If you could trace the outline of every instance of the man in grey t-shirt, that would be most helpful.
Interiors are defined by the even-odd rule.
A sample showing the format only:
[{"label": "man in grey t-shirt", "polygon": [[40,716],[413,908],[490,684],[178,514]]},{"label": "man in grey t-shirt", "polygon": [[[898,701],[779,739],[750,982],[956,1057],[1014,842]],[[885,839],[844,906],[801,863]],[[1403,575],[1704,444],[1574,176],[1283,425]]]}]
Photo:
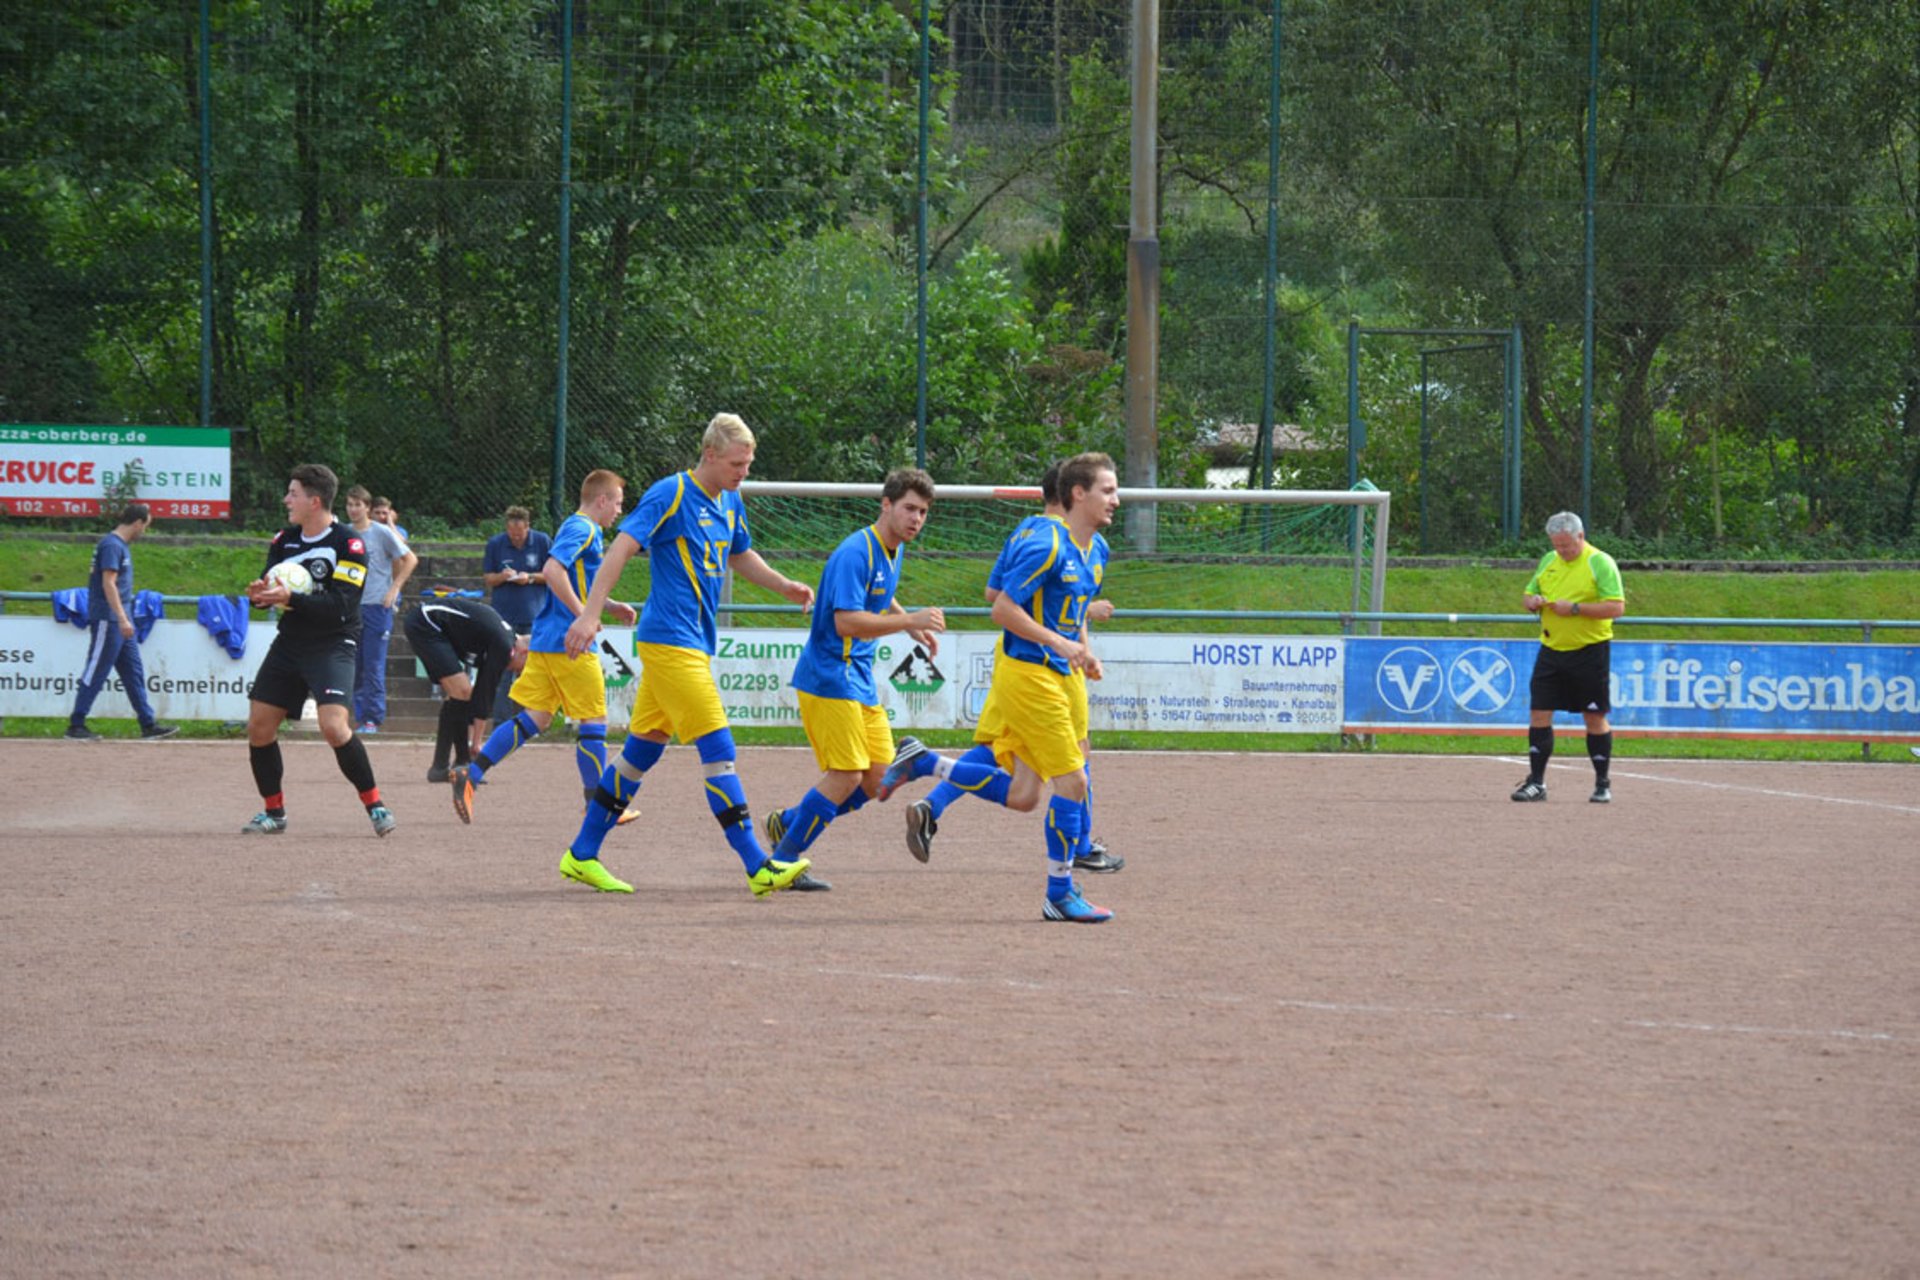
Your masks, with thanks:
[{"label": "man in grey t-shirt", "polygon": [[350,526],[365,544],[369,571],[362,596],[362,633],[357,652],[357,668],[352,713],[359,734],[375,733],[384,721],[386,710],[386,666],[395,605],[404,585],[418,563],[418,557],[392,528],[371,519],[372,494],[363,486],[355,485],[347,491],[346,503]]}]

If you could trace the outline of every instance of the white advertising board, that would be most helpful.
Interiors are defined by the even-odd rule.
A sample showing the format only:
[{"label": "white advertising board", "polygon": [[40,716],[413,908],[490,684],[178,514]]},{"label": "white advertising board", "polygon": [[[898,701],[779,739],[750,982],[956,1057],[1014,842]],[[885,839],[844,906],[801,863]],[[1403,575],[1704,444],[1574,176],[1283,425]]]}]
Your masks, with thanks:
[{"label": "white advertising board", "polygon": [[[243,657],[231,658],[195,620],[161,619],[140,646],[149,699],[160,719],[246,720],[248,712],[247,691],[276,631],[273,624],[256,621],[249,629]],[[88,646],[88,631],[49,617],[0,617],[0,716],[66,716],[71,712]],[[117,674],[109,677],[89,718],[134,718]]]}]

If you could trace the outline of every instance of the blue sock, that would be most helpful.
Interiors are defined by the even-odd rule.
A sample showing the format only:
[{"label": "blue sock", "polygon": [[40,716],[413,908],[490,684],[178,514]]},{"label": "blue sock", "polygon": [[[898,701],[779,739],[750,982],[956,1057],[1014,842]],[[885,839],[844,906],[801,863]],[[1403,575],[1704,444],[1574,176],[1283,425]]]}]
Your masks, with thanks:
[{"label": "blue sock", "polygon": [[1072,888],[1071,870],[1073,851],[1078,842],[1079,826],[1082,810],[1081,803],[1055,795],[1050,800],[1046,820],[1048,880],[1047,892],[1049,900],[1058,901],[1067,897]]},{"label": "blue sock", "polygon": [[[663,754],[666,745],[631,734],[623,745],[620,762],[610,764],[601,773],[593,800],[587,805],[580,829],[569,850],[577,860],[582,861],[596,859],[606,836],[640,787],[644,774]],[[629,777],[621,768],[622,763],[641,776]]]},{"label": "blue sock", "polygon": [[721,823],[724,836],[741,860],[749,876],[756,873],[768,858],[756,836],[746,803],[743,785],[731,767],[737,755],[730,729],[723,727],[698,738],[693,744],[709,772],[703,789],[712,812]]},{"label": "blue sock", "polygon": [[[950,780],[943,779],[931,790],[926,798],[936,819],[943,815],[947,807],[967,793]],[[983,743],[977,744],[955,762],[956,770],[962,765],[984,764],[990,767],[996,765],[995,757],[991,747]],[[1004,804],[1004,795],[999,801]]]},{"label": "blue sock", "polygon": [[838,814],[838,807],[815,789],[809,789],[794,810],[795,818],[788,825],[782,840],[772,856],[784,862],[790,862],[805,854]]},{"label": "blue sock", "polygon": [[482,781],[485,771],[495,767],[517,748],[537,737],[541,730],[527,712],[523,711],[494,729],[469,766],[469,778],[476,784]]},{"label": "blue sock", "polygon": [[968,762],[964,757],[952,765],[948,780],[961,794],[970,795],[1000,805],[1005,805],[1011,782],[1011,775],[990,762],[984,764]]},{"label": "blue sock", "polygon": [[577,726],[577,739],[575,761],[584,787],[590,795],[605,772],[608,764],[606,746],[607,727],[604,723],[595,724],[590,723]]},{"label": "blue sock", "polygon": [[[856,787],[848,799],[840,804],[836,810],[836,818],[858,810],[866,804],[870,798],[862,787]],[[790,827],[796,810],[788,813]]]},{"label": "blue sock", "polygon": [[722,823],[723,834],[751,876],[766,862],[766,854],[759,844],[750,819],[728,821],[729,813],[743,814],[747,811],[744,789],[736,773],[729,772],[706,777],[704,791],[711,810]]}]

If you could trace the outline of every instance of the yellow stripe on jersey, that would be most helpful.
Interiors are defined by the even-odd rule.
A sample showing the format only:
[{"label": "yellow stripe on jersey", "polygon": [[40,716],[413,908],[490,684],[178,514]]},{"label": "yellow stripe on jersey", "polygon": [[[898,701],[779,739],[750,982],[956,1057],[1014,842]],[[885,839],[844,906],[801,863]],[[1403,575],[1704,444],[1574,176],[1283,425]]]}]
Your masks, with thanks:
[{"label": "yellow stripe on jersey", "polygon": [[703,605],[703,592],[691,556],[687,541],[684,537],[680,537],[675,543],[689,583],[695,596],[696,602]]},{"label": "yellow stripe on jersey", "polygon": [[677,481],[676,493],[673,501],[660,519],[649,533],[649,541],[659,530],[677,511],[684,496],[687,474],[683,472],[676,477]]},{"label": "yellow stripe on jersey", "polygon": [[1059,528],[1055,527],[1049,530],[1052,541],[1048,557],[1041,567],[1032,575],[1020,584],[1021,590],[1043,576],[1051,569],[1058,557]]}]

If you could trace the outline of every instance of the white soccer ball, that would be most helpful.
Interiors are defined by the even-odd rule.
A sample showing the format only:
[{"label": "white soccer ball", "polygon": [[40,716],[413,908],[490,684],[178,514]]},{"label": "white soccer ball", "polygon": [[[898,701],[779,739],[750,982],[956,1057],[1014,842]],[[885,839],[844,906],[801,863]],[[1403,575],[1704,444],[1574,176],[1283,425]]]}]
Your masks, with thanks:
[{"label": "white soccer ball", "polygon": [[277,563],[268,570],[265,576],[268,582],[283,584],[291,594],[302,595],[311,593],[314,589],[314,582],[311,574],[300,562],[288,560]]}]

